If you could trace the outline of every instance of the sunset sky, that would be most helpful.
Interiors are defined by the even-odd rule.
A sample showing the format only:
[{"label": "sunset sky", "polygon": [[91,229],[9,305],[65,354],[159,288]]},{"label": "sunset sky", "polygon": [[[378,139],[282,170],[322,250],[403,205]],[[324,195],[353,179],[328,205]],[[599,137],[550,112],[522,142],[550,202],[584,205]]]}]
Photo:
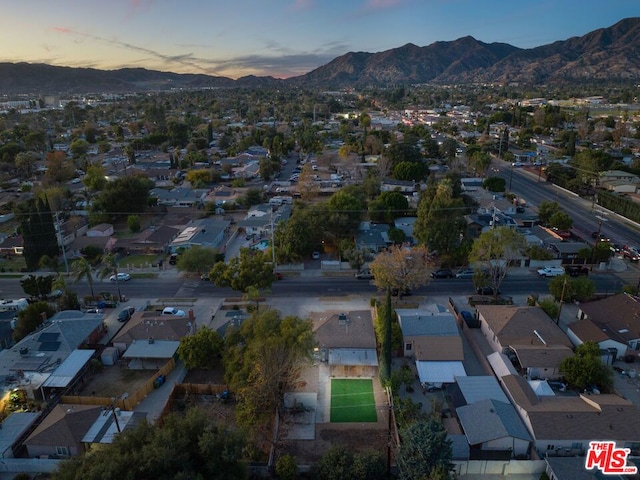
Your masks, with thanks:
[{"label": "sunset sky", "polygon": [[440,41],[450,41],[469,35],[484,43],[501,42],[522,48],[530,48],[585,34],[595,29],[609,27],[624,18],[640,16],[640,1],[634,0],[372,0],[55,0],[4,1],[0,34],[0,62],[24,62],[105,69],[139,67],[181,73],[201,73],[235,78],[245,75],[270,75],[281,78],[304,74],[350,51],[379,52],[411,43],[424,46]]}]

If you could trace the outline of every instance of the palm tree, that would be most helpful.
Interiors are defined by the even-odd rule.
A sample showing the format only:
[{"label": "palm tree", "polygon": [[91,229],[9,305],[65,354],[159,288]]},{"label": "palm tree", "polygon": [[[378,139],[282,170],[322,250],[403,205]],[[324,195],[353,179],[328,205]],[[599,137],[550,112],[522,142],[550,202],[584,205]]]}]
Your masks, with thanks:
[{"label": "palm tree", "polygon": [[116,255],[110,253],[103,256],[102,261],[104,268],[100,271],[99,278],[102,280],[115,274],[116,285],[118,293],[118,301],[122,301],[122,297],[119,285],[118,272],[118,259]]},{"label": "palm tree", "polygon": [[75,261],[72,266],[72,273],[74,280],[76,283],[82,279],[82,278],[86,278],[90,288],[92,300],[95,298],[93,286],[92,266],[83,256]]}]

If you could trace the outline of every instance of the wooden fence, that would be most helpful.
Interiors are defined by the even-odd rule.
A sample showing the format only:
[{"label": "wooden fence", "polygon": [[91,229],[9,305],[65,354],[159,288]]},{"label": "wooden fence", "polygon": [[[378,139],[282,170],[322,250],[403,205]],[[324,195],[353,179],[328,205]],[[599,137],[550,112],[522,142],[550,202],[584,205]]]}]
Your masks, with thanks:
[{"label": "wooden fence", "polygon": [[158,425],[161,425],[168,414],[173,410],[175,398],[179,395],[189,394],[202,395],[218,395],[229,388],[225,385],[213,384],[198,384],[184,383],[174,385],[166,403],[158,419]]},{"label": "wooden fence", "polygon": [[61,396],[61,402],[65,404],[113,406],[125,411],[132,411],[150,392],[154,390],[154,381],[161,375],[167,376],[175,367],[175,360],[172,358],[162,367],[142,386],[136,391],[125,398],[115,399],[109,397],[83,396]]}]

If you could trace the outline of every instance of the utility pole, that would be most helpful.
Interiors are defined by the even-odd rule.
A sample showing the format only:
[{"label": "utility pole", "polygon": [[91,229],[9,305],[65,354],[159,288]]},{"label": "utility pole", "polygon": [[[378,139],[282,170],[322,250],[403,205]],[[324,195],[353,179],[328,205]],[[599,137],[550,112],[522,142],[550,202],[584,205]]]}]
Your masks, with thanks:
[{"label": "utility pole", "polygon": [[54,212],[55,226],[55,230],[57,239],[59,246],[62,250],[63,258],[65,266],[65,270],[68,277],[69,274],[69,269],[68,262],[62,236],[61,225],[58,215],[59,215],[59,212]]},{"label": "utility pole", "polygon": [[558,312],[556,320],[556,324],[559,325],[564,298],[566,290],[567,282],[567,277],[565,276],[563,284]]},{"label": "utility pole", "polygon": [[271,213],[271,240],[272,262],[274,276],[276,274],[277,266],[276,261],[275,244],[274,219],[273,212],[273,208],[272,206]]}]

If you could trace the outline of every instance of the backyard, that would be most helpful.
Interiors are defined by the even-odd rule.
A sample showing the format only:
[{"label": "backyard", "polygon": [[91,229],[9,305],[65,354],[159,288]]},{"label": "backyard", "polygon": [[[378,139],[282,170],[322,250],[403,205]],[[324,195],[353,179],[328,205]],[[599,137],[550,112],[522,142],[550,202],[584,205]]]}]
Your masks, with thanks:
[{"label": "backyard", "polygon": [[373,384],[371,379],[337,379],[335,378],[331,380],[331,396],[330,419],[331,423],[360,422],[377,422],[377,417],[373,389]]},{"label": "backyard", "polygon": [[85,396],[108,397],[116,397],[121,398],[124,393],[130,394],[136,391],[152,378],[156,371],[154,370],[132,370],[125,367],[127,366],[114,365],[116,366],[107,366],[99,373],[93,375],[83,389],[81,395]]}]

